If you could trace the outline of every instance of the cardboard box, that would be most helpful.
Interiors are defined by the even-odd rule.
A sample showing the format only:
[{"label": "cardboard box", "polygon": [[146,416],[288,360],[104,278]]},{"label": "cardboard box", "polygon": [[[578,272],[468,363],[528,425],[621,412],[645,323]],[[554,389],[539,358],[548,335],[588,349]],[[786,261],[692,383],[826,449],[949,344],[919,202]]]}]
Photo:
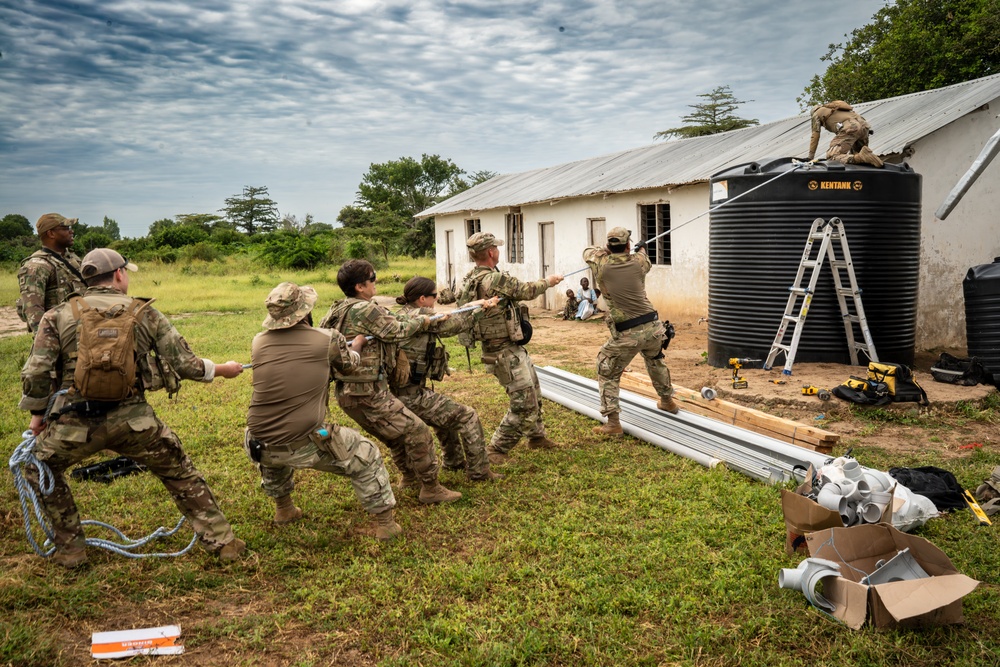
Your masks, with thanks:
[{"label": "cardboard box", "polygon": [[[810,467],[806,481],[793,492],[786,489],[781,489],[781,499],[786,528],[785,552],[790,556],[797,552],[808,552],[805,537],[808,533],[829,528],[843,527],[843,520],[838,512],[825,508],[806,496],[812,491],[811,481],[812,471]],[[880,518],[879,523],[891,523],[892,514],[902,501],[894,496]]]},{"label": "cardboard box", "polygon": [[[854,629],[859,629],[867,622],[876,628],[925,627],[963,622],[962,598],[976,588],[979,582],[958,572],[945,554],[927,540],[900,532],[888,524],[868,524],[844,528],[832,528],[808,534],[805,539],[810,555],[841,564],[841,576],[823,578],[823,596],[836,606],[832,615]],[[860,583],[864,577],[876,570],[876,562],[890,560],[906,547],[930,578],[890,582],[871,586]]]}]

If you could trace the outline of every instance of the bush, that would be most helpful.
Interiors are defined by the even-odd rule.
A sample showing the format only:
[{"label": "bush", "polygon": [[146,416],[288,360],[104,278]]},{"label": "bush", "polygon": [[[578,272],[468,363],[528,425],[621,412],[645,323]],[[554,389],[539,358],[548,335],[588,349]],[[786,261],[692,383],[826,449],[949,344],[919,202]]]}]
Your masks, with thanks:
[{"label": "bush", "polygon": [[152,238],[154,246],[159,247],[163,247],[180,248],[188,245],[192,245],[209,240],[209,233],[199,227],[177,225],[179,226],[167,227],[162,228],[155,233]]},{"label": "bush", "polygon": [[327,257],[327,246],[323,238],[313,237],[305,237],[291,231],[281,231],[270,234],[263,238],[262,246],[258,253],[258,258],[269,266],[290,269],[312,269]]},{"label": "bush", "polygon": [[217,247],[207,242],[201,242],[184,247],[180,252],[180,256],[186,261],[198,260],[208,262],[212,262],[218,260],[222,254]]}]

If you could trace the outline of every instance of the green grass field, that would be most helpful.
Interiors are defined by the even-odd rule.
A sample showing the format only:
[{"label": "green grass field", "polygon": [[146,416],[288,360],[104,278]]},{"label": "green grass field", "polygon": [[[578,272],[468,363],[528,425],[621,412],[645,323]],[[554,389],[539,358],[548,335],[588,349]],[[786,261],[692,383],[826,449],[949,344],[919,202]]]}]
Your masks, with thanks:
[{"label": "green grass field", "polygon": [[[204,386],[187,382],[174,400],[155,394],[151,400],[159,415],[179,435],[251,554],[242,562],[224,566],[198,550],[176,559],[131,560],[91,549],[89,567],[70,573],[34,555],[27,543],[10,474],[0,480],[0,612],[0,664],[60,666],[88,663],[91,632],[179,624],[188,653],[179,657],[137,658],[139,664],[230,665],[882,665],[983,667],[1000,663],[1000,558],[996,528],[977,528],[967,511],[933,520],[917,532],[945,551],[961,571],[983,582],[965,601],[966,625],[915,631],[850,630],[810,608],[802,594],[777,588],[777,572],[800,561],[786,556],[779,490],[726,470],[708,470],[631,438],[601,440],[591,433],[593,421],[546,401],[548,435],[563,446],[551,452],[517,447],[501,481],[473,486],[456,473],[442,472],[442,481],[466,496],[445,507],[422,507],[411,494],[399,494],[397,516],[406,536],[391,545],[378,544],[347,480],[311,471],[297,473],[295,498],[307,515],[297,524],[279,528],[271,524],[273,509],[240,445],[253,378],[246,374]],[[282,279],[315,285],[321,314],[339,294],[334,270],[281,274],[232,261],[217,265],[142,267],[131,283],[133,295],[153,296],[200,356],[248,361],[250,340],[260,329],[267,292]],[[162,486],[147,474],[105,485],[71,482],[82,516],[112,523],[135,537],[174,523],[179,515]],[[19,374],[31,341],[23,335],[0,340],[0,424],[6,456],[19,444],[28,416],[15,408],[20,393]],[[455,373],[438,387],[477,408],[489,435],[506,410],[506,396],[474,357],[472,375],[464,367],[464,353],[452,343]],[[379,294],[397,295],[411,274],[433,275],[433,264],[427,260],[394,264],[380,275]],[[989,450],[949,464],[982,473],[1000,462]],[[11,305],[17,292],[12,273],[0,277],[0,305]],[[866,465],[890,466],[885,451],[863,451]],[[191,539],[187,527],[159,549],[180,549]],[[906,465],[941,464],[934,454]],[[335,418],[350,424],[334,405]]]}]

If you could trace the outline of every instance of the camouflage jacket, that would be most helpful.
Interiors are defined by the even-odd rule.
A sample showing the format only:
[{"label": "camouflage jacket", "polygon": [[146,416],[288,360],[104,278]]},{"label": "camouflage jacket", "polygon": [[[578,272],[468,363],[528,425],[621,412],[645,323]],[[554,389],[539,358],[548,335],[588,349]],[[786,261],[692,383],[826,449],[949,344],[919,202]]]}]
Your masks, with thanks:
[{"label": "camouflage jacket", "polygon": [[47,248],[42,248],[23,260],[17,275],[20,293],[16,306],[18,316],[27,323],[29,330],[33,332],[37,331],[42,315],[48,310],[66,301],[73,292],[81,294],[87,289],[80,273],[80,258],[69,250],[62,256]]},{"label": "camouflage jacket", "polygon": [[494,296],[501,297],[499,307],[474,311],[473,339],[484,341],[484,347],[496,348],[511,343],[520,338],[520,325],[521,317],[518,302],[534,299],[543,294],[549,286],[546,280],[524,282],[499,269],[483,266],[476,266],[465,276],[457,301],[458,305],[462,306],[474,300],[490,298]]},{"label": "camouflage jacket", "polygon": [[359,334],[372,337],[363,349],[358,367],[349,373],[335,370],[335,379],[342,382],[367,383],[386,379],[395,366],[397,344],[426,328],[422,319],[397,318],[390,311],[374,302],[356,298],[348,298],[332,305],[320,324],[321,328],[336,329],[349,342]]},{"label": "camouflage jacket", "polygon": [[[23,394],[19,408],[37,413],[44,411],[51,395],[61,389],[70,389],[73,385],[77,353],[76,321],[70,302],[57,306],[43,315],[28,359],[21,372]],[[122,403],[144,402],[143,390],[150,389],[145,385],[156,371],[149,368],[151,350],[164,359],[181,378],[211,382],[210,371],[214,371],[214,365],[208,369],[204,360],[195,356],[184,339],[163,314],[149,306],[136,324],[135,347],[138,362],[137,375],[144,389]],[[83,297],[89,306],[103,309],[119,304],[128,305],[133,299],[108,285],[88,289]]]},{"label": "camouflage jacket", "polygon": [[584,249],[583,258],[593,272],[595,282],[609,308],[609,315],[614,322],[622,322],[651,312],[655,310],[645,293],[645,277],[651,267],[651,263],[644,249],[634,253],[612,253],[604,247],[592,246]]},{"label": "camouflage jacket", "polygon": [[[399,345],[405,352],[415,375],[420,376],[425,374],[428,360],[428,353],[436,347],[438,338],[455,336],[469,331],[473,325],[473,311],[452,315],[446,320],[440,320],[431,322],[429,329],[418,333],[403,341]],[[396,311],[401,317],[410,318],[421,315],[434,316],[435,312],[433,308],[419,308],[407,305],[401,307]],[[444,356],[447,360],[447,351]]]}]

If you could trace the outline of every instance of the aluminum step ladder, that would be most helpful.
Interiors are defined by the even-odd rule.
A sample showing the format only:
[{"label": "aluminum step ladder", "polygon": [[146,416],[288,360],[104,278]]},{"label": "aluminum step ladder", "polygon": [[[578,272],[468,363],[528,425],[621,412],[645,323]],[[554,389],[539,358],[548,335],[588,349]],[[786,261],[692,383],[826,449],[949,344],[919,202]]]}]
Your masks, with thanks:
[{"label": "aluminum step ladder", "polygon": [[[842,316],[852,365],[859,365],[858,351],[863,352],[870,361],[879,361],[864,311],[843,223],[839,217],[833,217],[828,221],[818,218],[814,220],[808,236],[793,286],[789,288],[789,296],[784,314],[764,366],[764,370],[770,370],[779,354],[785,352],[784,375],[790,375],[803,329],[824,261],[829,263]],[[794,323],[790,344],[784,343],[788,326]],[[801,286],[807,270],[811,271],[806,288]],[[855,324],[859,329],[864,342],[859,342],[855,334]],[[803,300],[797,314],[793,314],[800,296]],[[839,244],[842,258],[838,260],[835,247]],[[819,246],[815,256],[812,249],[818,240]],[[853,313],[848,307],[853,303]],[[848,286],[843,285],[846,276]]]}]

